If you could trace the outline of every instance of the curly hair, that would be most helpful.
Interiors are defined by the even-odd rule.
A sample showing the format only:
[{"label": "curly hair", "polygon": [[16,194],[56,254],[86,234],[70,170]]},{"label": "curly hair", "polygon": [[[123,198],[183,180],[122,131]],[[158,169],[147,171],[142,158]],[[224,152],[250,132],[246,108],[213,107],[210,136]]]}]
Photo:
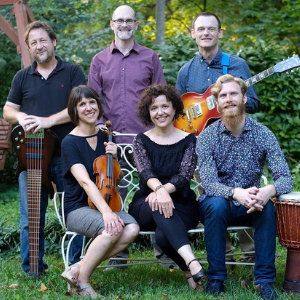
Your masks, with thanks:
[{"label": "curly hair", "polygon": [[99,111],[98,119],[102,116],[103,112],[103,110],[100,98],[97,92],[92,88],[86,85],[80,85],[78,86],[73,88],[71,91],[68,102],[68,113],[72,122],[76,125],[78,125],[79,121],[77,109],[77,105],[82,99],[83,98],[89,99],[90,98],[95,99],[97,103]]},{"label": "curly hair", "polygon": [[138,106],[138,114],[141,121],[146,125],[153,125],[150,115],[149,109],[153,102],[155,98],[161,95],[165,95],[167,100],[171,102],[173,107],[175,110],[174,120],[178,119],[180,115],[183,116],[185,115],[183,111],[184,106],[180,95],[177,91],[173,85],[167,85],[159,84],[157,85],[153,85],[145,89],[140,99]]}]

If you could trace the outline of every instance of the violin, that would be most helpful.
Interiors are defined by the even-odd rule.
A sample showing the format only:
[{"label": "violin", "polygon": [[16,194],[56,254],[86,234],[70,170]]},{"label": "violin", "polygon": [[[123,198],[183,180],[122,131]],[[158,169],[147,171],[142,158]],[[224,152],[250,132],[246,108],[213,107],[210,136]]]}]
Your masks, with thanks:
[{"label": "violin", "polygon": [[[120,165],[118,161],[113,158],[112,154],[108,153],[109,154],[99,156],[94,160],[93,167],[93,171],[96,178],[96,185],[102,196],[105,200],[113,212],[117,212],[121,210],[122,206],[122,200],[120,195],[117,190],[117,186],[116,182],[122,178],[122,173]],[[105,125],[108,129],[108,142],[112,142],[112,125],[110,121],[106,121]],[[89,197],[88,201],[89,207],[93,209],[97,209]]]}]

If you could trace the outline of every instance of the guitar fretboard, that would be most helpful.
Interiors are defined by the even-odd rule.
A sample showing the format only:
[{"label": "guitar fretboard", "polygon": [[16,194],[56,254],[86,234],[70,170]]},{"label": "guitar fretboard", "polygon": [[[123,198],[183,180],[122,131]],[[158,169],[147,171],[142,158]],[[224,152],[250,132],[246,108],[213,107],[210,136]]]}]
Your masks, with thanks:
[{"label": "guitar fretboard", "polygon": [[255,84],[260,81],[266,78],[274,73],[274,68],[272,67],[268,69],[250,78],[246,80],[245,81],[248,87]]}]

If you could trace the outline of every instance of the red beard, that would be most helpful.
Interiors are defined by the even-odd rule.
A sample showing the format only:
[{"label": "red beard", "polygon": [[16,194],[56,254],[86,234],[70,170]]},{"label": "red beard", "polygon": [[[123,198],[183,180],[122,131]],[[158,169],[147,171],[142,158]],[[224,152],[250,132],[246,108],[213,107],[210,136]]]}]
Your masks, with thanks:
[{"label": "red beard", "polygon": [[[236,103],[236,108],[237,109],[228,111],[228,110],[222,107],[218,106],[218,109],[221,116],[221,118],[224,124],[233,125],[235,125],[241,122],[245,114],[245,105],[242,100],[241,102],[237,103]],[[227,106],[231,104],[235,104],[235,103],[231,102],[225,104]]]}]

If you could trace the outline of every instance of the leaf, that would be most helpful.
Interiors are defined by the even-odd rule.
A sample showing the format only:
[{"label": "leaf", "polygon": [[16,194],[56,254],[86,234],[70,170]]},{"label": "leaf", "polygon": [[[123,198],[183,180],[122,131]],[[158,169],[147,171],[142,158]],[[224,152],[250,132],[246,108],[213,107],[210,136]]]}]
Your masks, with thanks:
[{"label": "leaf", "polygon": [[39,290],[37,291],[43,292],[43,293],[47,291],[49,289],[42,283],[41,282],[41,286]]},{"label": "leaf", "polygon": [[6,289],[15,289],[19,288],[19,284],[12,284],[8,286],[4,286],[1,288]]}]

